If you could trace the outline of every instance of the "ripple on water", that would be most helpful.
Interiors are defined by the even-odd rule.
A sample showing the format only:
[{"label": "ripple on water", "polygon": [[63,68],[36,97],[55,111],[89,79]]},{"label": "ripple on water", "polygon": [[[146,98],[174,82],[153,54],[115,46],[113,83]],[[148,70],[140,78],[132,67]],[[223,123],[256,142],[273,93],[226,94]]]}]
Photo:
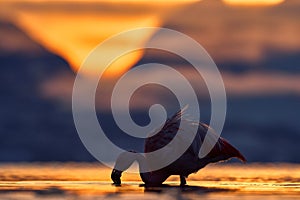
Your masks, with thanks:
[{"label": "ripple on water", "polygon": [[79,196],[84,199],[92,199],[95,197],[101,197],[109,199],[150,199],[154,198],[169,199],[179,198],[196,199],[200,196],[203,199],[235,198],[256,199],[260,197],[267,199],[300,199],[300,165],[290,164],[264,164],[230,165],[231,164],[214,165],[207,167],[196,174],[192,174],[187,180],[189,186],[183,187],[178,187],[179,179],[175,176],[170,177],[164,185],[160,187],[144,187],[138,174],[133,174],[125,173],[122,177],[123,183],[121,187],[116,187],[111,184],[110,175],[110,169],[94,163],[50,163],[44,164],[38,163],[24,164],[2,164],[0,167],[0,199],[42,199],[46,197],[55,197],[54,199],[62,199],[69,197]]}]

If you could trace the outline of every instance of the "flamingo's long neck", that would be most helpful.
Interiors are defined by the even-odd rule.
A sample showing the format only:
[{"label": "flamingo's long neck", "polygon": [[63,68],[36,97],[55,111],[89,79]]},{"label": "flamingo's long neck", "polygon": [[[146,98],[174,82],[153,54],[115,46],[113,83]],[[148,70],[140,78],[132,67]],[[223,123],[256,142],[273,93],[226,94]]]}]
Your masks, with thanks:
[{"label": "flamingo's long neck", "polygon": [[151,172],[149,172],[149,167],[147,163],[146,158],[141,154],[139,153],[125,152],[121,154],[120,155],[117,160],[115,165],[115,169],[116,169],[123,172],[124,171],[128,169],[133,163],[133,162],[137,161],[139,165],[139,169],[141,178],[142,178],[143,182],[147,183],[150,182],[151,176]]}]

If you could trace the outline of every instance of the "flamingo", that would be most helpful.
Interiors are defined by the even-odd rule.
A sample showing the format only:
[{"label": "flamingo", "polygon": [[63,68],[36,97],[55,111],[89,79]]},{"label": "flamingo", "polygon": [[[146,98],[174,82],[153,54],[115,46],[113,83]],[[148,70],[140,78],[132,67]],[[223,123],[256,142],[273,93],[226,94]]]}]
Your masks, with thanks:
[{"label": "flamingo", "polygon": [[[170,118],[168,118],[160,130],[153,136],[149,137],[145,140],[144,151],[146,153],[154,151],[161,148],[169,143],[173,138],[179,128],[180,123],[184,123],[188,126],[198,125],[198,130],[194,139],[191,145],[176,161],[161,169],[157,170],[151,171],[151,167],[147,161],[147,157],[139,153],[136,153],[132,151],[126,151],[120,154],[117,159],[111,174],[111,179],[115,185],[120,185],[122,172],[126,170],[131,166],[133,162],[138,161],[140,172],[140,176],[145,185],[152,186],[160,185],[171,175],[180,175],[180,186],[186,185],[186,179],[191,173],[195,173],[208,164],[228,160],[234,157],[245,163],[246,161],[245,157],[234,147],[226,140],[222,137],[218,137],[214,130],[204,123],[198,122],[196,123],[182,118],[184,108],[176,113]],[[199,150],[207,133],[209,141],[217,141],[210,152],[204,158],[199,158]],[[173,148],[170,153],[174,150],[176,150],[176,145]]]}]

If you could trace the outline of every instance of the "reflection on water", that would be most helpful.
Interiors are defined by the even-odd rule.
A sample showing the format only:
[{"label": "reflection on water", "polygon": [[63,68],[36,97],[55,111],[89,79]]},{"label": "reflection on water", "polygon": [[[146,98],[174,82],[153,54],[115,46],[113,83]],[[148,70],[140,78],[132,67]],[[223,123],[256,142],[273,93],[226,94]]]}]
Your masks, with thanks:
[{"label": "reflection on water", "polygon": [[124,199],[130,199],[134,198],[145,199],[159,198],[166,199],[179,199],[184,198],[191,199],[195,199],[200,197],[206,199],[231,198],[239,198],[251,199],[262,197],[268,199],[290,199],[300,197],[300,165],[288,164],[265,164],[261,165],[257,164],[243,165],[213,165],[206,168],[188,178],[188,186],[182,188],[178,186],[179,182],[178,177],[174,176],[169,178],[162,187],[145,187],[143,186],[138,174],[131,174],[125,173],[122,178],[123,182],[122,186],[116,187],[111,184],[110,177],[110,169],[105,168],[98,164],[76,163],[70,163],[66,164],[58,163],[39,164],[41,163],[29,164],[2,164],[0,168],[0,198],[25,199],[41,199],[46,198],[61,199],[77,197],[84,199],[104,198],[111,199],[123,198]]}]

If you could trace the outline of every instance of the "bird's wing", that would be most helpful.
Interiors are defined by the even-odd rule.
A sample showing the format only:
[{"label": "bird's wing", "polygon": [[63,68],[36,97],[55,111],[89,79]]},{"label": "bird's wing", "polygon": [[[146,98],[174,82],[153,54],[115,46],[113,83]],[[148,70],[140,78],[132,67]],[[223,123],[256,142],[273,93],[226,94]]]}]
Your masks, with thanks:
[{"label": "bird's wing", "polygon": [[[191,144],[187,151],[193,154],[197,159],[198,154],[206,133],[208,126],[204,124],[187,119],[183,117],[186,107],[175,113],[172,117],[168,119],[162,127],[156,131],[153,132],[157,134],[150,134],[153,135],[145,140],[144,151],[146,153],[152,152],[162,148],[169,144],[173,139],[176,135],[177,139],[176,142],[171,146],[169,148],[165,149],[165,156],[168,156],[168,153],[173,153],[181,147],[187,144]],[[212,138],[207,141],[212,142],[214,138]],[[198,129],[197,134],[196,132],[196,136],[194,131]]]},{"label": "bird's wing", "polygon": [[174,114],[171,118],[167,119],[165,123],[160,130],[154,132],[158,132],[155,134],[150,134],[154,136],[148,137],[145,141],[144,152],[146,153],[158,150],[158,149],[162,148],[168,144],[174,137],[179,129],[180,121],[182,116],[184,112],[186,107],[185,107]]},{"label": "bird's wing", "polygon": [[[182,118],[184,112],[184,108],[176,113],[169,119],[165,123],[159,131],[155,135],[148,137],[145,141],[144,153],[152,152],[164,147],[175,137],[177,132],[178,132],[179,128],[183,128],[182,132],[185,134],[178,134],[179,140],[183,142],[182,144],[189,142],[194,135],[192,130],[195,130],[195,125],[198,130],[190,146],[187,150],[186,153],[193,155],[196,158],[198,158],[199,152],[205,138],[206,144],[204,144],[208,147],[213,147],[209,154],[206,156],[217,161],[221,160],[225,160],[232,157],[236,157],[245,162],[246,160],[238,150],[231,145],[226,140],[222,138],[210,127],[204,123],[187,120]],[[161,156],[168,156],[168,154],[177,149],[169,149],[170,152],[165,152],[166,155]]]},{"label": "bird's wing", "polygon": [[195,122],[191,121],[189,122],[190,126],[197,126],[198,129],[195,137],[192,144],[188,150],[188,152],[193,154],[194,156],[198,157],[200,149],[203,145],[204,140],[206,137],[206,141],[205,146],[207,148],[215,147],[218,148],[220,144],[219,143],[219,136],[212,128],[205,124],[201,122]]}]

